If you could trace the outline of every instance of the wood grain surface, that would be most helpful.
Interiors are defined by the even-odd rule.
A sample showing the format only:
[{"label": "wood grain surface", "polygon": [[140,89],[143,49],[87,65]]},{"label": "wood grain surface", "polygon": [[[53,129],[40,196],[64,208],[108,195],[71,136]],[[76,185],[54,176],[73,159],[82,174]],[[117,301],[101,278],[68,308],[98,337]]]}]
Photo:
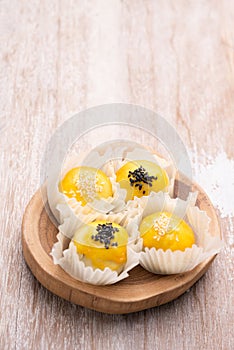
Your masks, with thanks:
[{"label": "wood grain surface", "polygon": [[[234,2],[229,0],[200,0],[196,1],[138,0],[127,1],[113,0],[94,0],[86,1],[64,0],[52,1],[1,0],[0,5],[0,78],[0,221],[1,225],[0,246],[0,305],[0,349],[156,349],[232,349],[234,341],[233,331],[234,309],[233,273],[234,269],[233,255],[234,161],[234,98]],[[75,113],[92,106],[113,102],[123,102],[139,104],[158,112],[174,126],[182,138],[188,150],[193,168],[194,177],[209,195],[218,213],[226,246],[203,278],[185,294],[178,299],[166,305],[129,315],[106,315],[74,305],[55,296],[38,283],[24,262],[21,243],[21,221],[26,205],[40,184],[40,169],[43,151],[56,128]],[[138,134],[139,142],[144,141]]]}]

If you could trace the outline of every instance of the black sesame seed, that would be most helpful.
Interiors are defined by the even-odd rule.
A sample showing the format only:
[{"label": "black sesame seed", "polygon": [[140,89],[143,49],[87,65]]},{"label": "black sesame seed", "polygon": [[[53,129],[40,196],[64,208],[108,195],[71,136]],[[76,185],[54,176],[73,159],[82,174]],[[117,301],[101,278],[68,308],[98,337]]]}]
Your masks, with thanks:
[{"label": "black sesame seed", "polygon": [[[157,177],[149,175],[145,168],[144,169],[142,165],[141,166],[133,171],[129,171],[128,176],[130,184],[133,188],[134,185],[136,188],[139,187],[139,190],[142,190],[143,186],[142,182],[152,187],[152,182],[153,180],[157,180]],[[144,194],[144,191],[143,192]]]},{"label": "black sesame seed", "polygon": [[96,235],[92,235],[91,237],[94,241],[98,241],[102,244],[104,244],[105,248],[108,249],[109,249],[110,244],[112,246],[113,243],[115,247],[118,245],[116,241],[111,244],[111,242],[109,242],[115,238],[114,233],[119,231],[119,229],[117,227],[113,227],[112,223],[107,223],[105,224],[98,224],[96,228],[97,233]]}]

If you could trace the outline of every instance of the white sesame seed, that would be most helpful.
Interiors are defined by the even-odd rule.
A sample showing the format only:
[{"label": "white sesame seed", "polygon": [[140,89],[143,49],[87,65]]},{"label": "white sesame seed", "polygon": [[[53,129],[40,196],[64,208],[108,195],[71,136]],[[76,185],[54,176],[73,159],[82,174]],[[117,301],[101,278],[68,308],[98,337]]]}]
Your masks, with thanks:
[{"label": "white sesame seed", "polygon": [[165,214],[161,214],[159,217],[154,220],[153,226],[156,231],[157,231],[158,235],[163,236],[165,235],[168,229],[169,224],[170,222],[170,218],[168,218]]},{"label": "white sesame seed", "polygon": [[97,183],[97,179],[98,180],[96,175],[93,176],[89,174],[90,173],[86,171],[82,171],[81,173],[80,171],[78,178],[77,177],[75,184],[76,182],[77,191],[79,194],[89,202],[94,200],[97,196],[97,192],[98,193],[102,192],[103,188],[102,184],[98,185]]}]

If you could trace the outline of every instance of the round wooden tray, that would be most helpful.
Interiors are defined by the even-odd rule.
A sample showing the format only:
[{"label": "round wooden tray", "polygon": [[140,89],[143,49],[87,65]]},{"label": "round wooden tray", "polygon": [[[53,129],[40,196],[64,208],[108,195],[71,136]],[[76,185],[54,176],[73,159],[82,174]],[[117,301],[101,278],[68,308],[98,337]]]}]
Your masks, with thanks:
[{"label": "round wooden tray", "polygon": [[[51,222],[44,207],[40,190],[38,190],[29,203],[25,212],[22,225],[22,238],[23,254],[28,265],[35,277],[39,280],[42,285],[55,294],[73,303],[93,309],[101,312],[119,314],[131,313],[163,304],[173,300],[182,294],[187,290],[205,273],[215,257],[212,257],[200,264],[191,271],[185,273],[174,275],[155,275],[146,271],[139,266],[135,267],[131,272],[128,278],[110,286],[95,286],[85,283],[76,280],[70,276],[59,266],[54,264],[50,255],[51,248],[56,241],[57,229]],[[205,193],[197,184],[192,183],[192,191],[198,191],[197,205],[201,210],[205,210],[211,219],[210,230],[213,235],[221,236],[218,220],[214,209],[209,199]],[[188,180],[184,178],[176,181],[175,186],[175,195],[179,184],[186,192],[186,188],[190,184]]]}]

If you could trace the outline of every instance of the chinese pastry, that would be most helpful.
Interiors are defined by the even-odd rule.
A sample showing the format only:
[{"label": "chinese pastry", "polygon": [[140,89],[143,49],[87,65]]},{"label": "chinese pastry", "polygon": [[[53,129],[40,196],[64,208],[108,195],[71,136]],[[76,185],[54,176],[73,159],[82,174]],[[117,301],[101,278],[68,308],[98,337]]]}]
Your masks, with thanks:
[{"label": "chinese pastry", "polygon": [[194,233],[192,229],[184,220],[173,214],[166,211],[154,213],[144,218],[141,224],[139,229],[141,238],[143,239],[143,246],[148,248],[152,248],[161,249],[165,251],[169,248],[172,252],[178,250],[183,251],[187,248],[191,248],[195,242],[195,238]]},{"label": "chinese pastry", "polygon": [[51,253],[54,263],[59,265],[70,275],[80,281],[96,285],[107,285],[115,283],[129,276],[128,272],[137,265],[139,264],[139,253],[141,249],[141,245],[134,236],[137,227],[136,220],[132,220],[125,226],[113,221],[98,219],[96,221],[80,226],[75,230],[71,240],[64,236],[63,232],[68,232],[71,227],[71,219],[67,218],[62,225],[59,226],[59,232],[57,236],[57,241],[54,245]]},{"label": "chinese pastry", "polygon": [[112,270],[120,272],[123,268],[127,260],[127,254],[128,234],[125,228],[113,222],[114,223],[103,221],[96,221],[83,226],[76,231],[72,240],[77,249],[77,253],[81,256],[86,266],[91,266],[95,269],[98,268],[104,270],[107,266]]},{"label": "chinese pastry", "polygon": [[171,198],[167,193],[162,192],[158,193],[151,193],[145,206],[142,213],[142,219],[139,227],[140,235],[139,239],[142,244],[142,251],[140,254],[140,265],[152,273],[161,274],[176,274],[192,270],[197,265],[218,252],[223,245],[219,237],[214,236],[210,233],[209,224],[210,220],[206,213],[202,211],[195,205],[196,201],[197,193],[190,193],[186,201],[179,198]]},{"label": "chinese pastry", "polygon": [[173,164],[145,150],[137,149],[130,151],[123,149],[118,157],[110,147],[101,153],[94,152],[91,158],[84,162],[76,157],[72,163],[66,164],[64,178],[56,177],[56,186],[49,186],[50,195],[49,199],[50,207],[59,213],[59,233],[51,253],[55,264],[59,264],[66,272],[78,280],[96,285],[106,285],[116,283],[121,280],[128,277],[128,271],[139,264],[145,269],[156,274],[176,274],[192,270],[197,265],[218,252],[222,245],[220,238],[212,236],[209,230],[209,219],[206,213],[202,211],[195,205],[197,193],[190,193],[186,201],[179,198],[172,198],[174,191],[175,168]]},{"label": "chinese pastry", "polygon": [[60,183],[60,189],[66,196],[70,198],[74,198],[84,206],[88,203],[101,198],[107,198],[112,196],[112,186],[110,180],[104,172],[99,169],[94,168],[90,167],[82,166],[80,167],[74,168],[68,171]]},{"label": "chinese pastry", "polygon": [[125,163],[121,168],[117,170],[116,175],[116,181],[121,185],[119,186],[127,191],[126,201],[134,199],[135,195],[137,197],[148,196],[152,191],[155,192],[166,190],[169,184],[168,176],[165,170],[155,163],[149,161],[143,160],[135,160]]}]

